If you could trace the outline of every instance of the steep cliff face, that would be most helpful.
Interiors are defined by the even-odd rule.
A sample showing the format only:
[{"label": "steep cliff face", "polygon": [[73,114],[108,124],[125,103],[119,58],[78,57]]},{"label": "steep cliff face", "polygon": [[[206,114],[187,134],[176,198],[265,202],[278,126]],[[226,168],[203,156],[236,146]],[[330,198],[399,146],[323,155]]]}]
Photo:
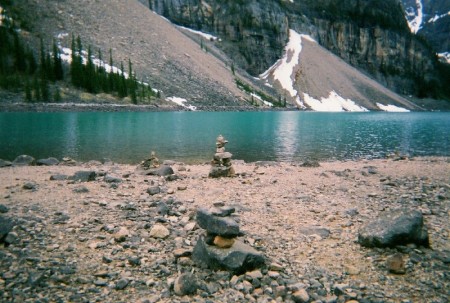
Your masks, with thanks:
[{"label": "steep cliff face", "polygon": [[435,51],[443,57],[447,57],[446,61],[450,62],[450,2],[446,0],[402,0],[403,5],[408,23],[411,31],[425,38],[431,45]]},{"label": "steep cliff face", "polygon": [[140,0],[156,12],[179,24],[218,35],[223,40],[217,45],[229,55],[234,62],[255,76],[264,71],[281,57],[282,50],[288,39],[289,28],[310,35],[320,44],[354,66],[366,72],[383,84],[397,92],[404,94],[411,94],[423,97],[428,96],[437,97],[443,81],[438,74],[436,57],[428,45],[410,33],[402,5],[399,0],[378,1],[374,0],[316,0],[294,1],[272,0],[241,0],[237,1],[199,0]]}]

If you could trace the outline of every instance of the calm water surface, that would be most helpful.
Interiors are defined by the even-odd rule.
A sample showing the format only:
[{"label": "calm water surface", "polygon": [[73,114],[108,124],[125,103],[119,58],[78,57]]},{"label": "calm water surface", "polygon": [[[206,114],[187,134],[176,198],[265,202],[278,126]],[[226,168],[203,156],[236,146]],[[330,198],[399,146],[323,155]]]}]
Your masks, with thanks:
[{"label": "calm water surface", "polygon": [[114,113],[93,112],[89,113],[0,113],[0,159],[12,160],[19,154],[27,154],[37,158],[55,157],[60,158],[68,156],[81,161],[109,158],[116,162],[127,163],[138,163],[149,155],[153,149],[160,159],[171,159],[192,163],[210,161],[215,151],[215,138],[222,133],[229,141],[227,148],[233,155],[233,159],[242,159],[248,162],[264,160],[291,161],[301,161],[308,158],[320,160],[366,158],[379,158],[396,151],[414,156],[429,155],[450,156],[450,113],[332,113],[298,112],[152,112],[145,113],[129,112]]}]

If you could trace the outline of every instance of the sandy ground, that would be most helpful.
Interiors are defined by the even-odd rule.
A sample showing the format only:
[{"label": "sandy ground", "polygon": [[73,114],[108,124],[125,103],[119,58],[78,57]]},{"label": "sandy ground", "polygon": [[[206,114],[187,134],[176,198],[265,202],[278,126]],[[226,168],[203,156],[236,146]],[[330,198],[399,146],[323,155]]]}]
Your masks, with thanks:
[{"label": "sandy ground", "polygon": [[[269,261],[282,265],[284,280],[296,280],[304,284],[313,301],[314,296],[331,297],[336,284],[348,284],[354,293],[337,296],[336,302],[344,302],[353,298],[356,302],[421,302],[448,302],[450,285],[448,260],[450,256],[450,163],[448,158],[416,158],[397,161],[392,159],[346,162],[324,162],[318,167],[303,167],[298,163],[253,163],[233,162],[238,176],[232,178],[208,179],[209,165],[185,165],[179,162],[171,167],[181,179],[169,182],[162,177],[139,175],[136,171],[136,166],[90,162],[74,166],[28,167],[6,167],[0,169],[0,203],[9,208],[6,216],[37,222],[29,228],[23,228],[26,232],[16,250],[14,245],[0,249],[11,262],[2,261],[0,268],[2,272],[14,272],[22,267],[17,251],[29,250],[37,254],[42,263],[56,253],[66,256],[65,260],[76,264],[78,277],[98,277],[93,274],[103,270],[124,272],[134,277],[134,281],[148,281],[153,271],[144,269],[165,256],[170,256],[176,247],[192,248],[201,232],[197,227],[191,230],[185,228],[188,223],[195,222],[195,209],[221,201],[236,208],[241,228],[246,234],[242,240],[263,252]],[[365,249],[356,242],[359,228],[382,212],[398,208],[418,209],[423,213],[431,241],[431,248],[409,246],[396,249]],[[130,253],[126,246],[114,255],[116,244],[105,230],[123,227],[139,239],[134,254],[145,254],[139,271],[120,264],[120,253]],[[145,223],[153,224],[155,203],[175,200],[176,211],[159,220],[170,229],[171,235],[163,241],[150,238]],[[113,187],[100,176],[93,182],[50,181],[50,176],[58,174],[72,175],[79,170],[89,170],[121,178],[122,182]],[[128,286],[127,291],[102,290],[103,301],[136,301],[147,295],[141,288]],[[403,275],[389,274],[385,264],[386,258],[399,251],[405,257],[407,272]],[[0,279],[0,294],[6,302],[10,301],[14,287],[21,289],[20,283],[11,286],[4,274]],[[176,268],[165,278],[153,277],[164,282],[152,288],[163,303],[177,300],[172,298],[163,300],[163,285],[178,273]],[[301,230],[315,226],[324,227],[330,235],[309,235]],[[162,193],[151,196],[146,190],[158,185]],[[79,290],[87,288],[86,284],[72,284],[73,277],[67,284]],[[317,279],[327,294],[318,292],[313,285]],[[107,265],[101,258],[107,254],[114,261]],[[218,299],[227,293],[225,287],[214,295]],[[67,296],[66,284],[57,289],[63,296]],[[28,182],[34,183],[34,191],[22,187]],[[34,234],[43,233],[45,237],[36,242]],[[62,225],[56,221],[62,216],[67,216]],[[22,298],[29,296],[29,289],[24,291]],[[43,288],[41,296],[51,296]],[[259,294],[250,292],[256,301]],[[249,296],[241,302],[252,301]]]}]

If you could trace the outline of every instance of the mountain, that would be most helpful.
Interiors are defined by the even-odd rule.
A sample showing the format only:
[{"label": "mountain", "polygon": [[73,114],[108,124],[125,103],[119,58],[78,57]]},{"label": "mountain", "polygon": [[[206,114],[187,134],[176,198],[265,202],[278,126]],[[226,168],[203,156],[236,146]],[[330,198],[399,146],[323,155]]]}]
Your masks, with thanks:
[{"label": "mountain", "polygon": [[[160,107],[178,104],[188,109],[225,109],[276,106],[296,107],[307,110],[423,110],[423,101],[413,103],[402,96],[407,95],[441,98],[447,96],[442,88],[448,78],[442,77],[440,66],[434,51],[424,40],[410,32],[403,7],[397,0],[375,1],[351,0],[342,1],[332,0],[232,0],[219,1],[213,0],[71,0],[2,0],[0,3],[21,17],[20,22],[23,26],[21,36],[38,51],[40,37],[49,46],[54,39],[63,50],[71,47],[72,36],[79,36],[85,46],[89,45],[95,55],[99,49],[105,55],[111,50],[115,62],[131,62],[138,79],[149,84],[161,93]],[[438,102],[438,107],[446,109],[447,103]]]},{"label": "mountain", "polygon": [[402,0],[403,5],[405,10],[406,16],[411,32],[423,37],[427,40],[442,59],[450,63],[450,2],[446,0]]},{"label": "mountain", "polygon": [[305,0],[301,1],[261,0],[219,1],[215,0],[201,1],[179,0],[140,0],[151,9],[175,23],[214,34],[223,40],[217,46],[253,76],[257,76],[262,73],[281,57],[291,29],[299,33],[309,35],[322,46],[383,85],[403,95],[412,95],[420,97],[450,98],[448,74],[448,68],[440,66],[433,50],[425,40],[410,33],[402,4],[397,0],[376,1],[350,0],[341,1],[335,0]]}]

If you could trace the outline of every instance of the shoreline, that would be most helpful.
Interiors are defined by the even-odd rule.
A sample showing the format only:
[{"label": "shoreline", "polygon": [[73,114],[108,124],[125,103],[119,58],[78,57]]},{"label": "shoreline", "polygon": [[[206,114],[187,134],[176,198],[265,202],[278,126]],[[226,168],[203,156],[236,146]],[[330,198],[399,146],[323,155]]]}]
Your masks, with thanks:
[{"label": "shoreline", "polygon": [[[273,162],[232,162],[238,176],[232,178],[208,179],[209,164],[191,165],[171,161],[176,178],[140,175],[134,165],[90,161],[76,165],[0,167],[0,203],[9,210],[0,216],[16,218],[20,225],[14,229],[17,242],[0,249],[2,255],[0,285],[2,299],[7,302],[35,297],[81,302],[99,299],[103,302],[171,302],[185,301],[206,302],[270,302],[275,299],[285,302],[299,302],[300,291],[305,302],[426,302],[448,302],[450,283],[448,279],[450,256],[450,157],[421,157],[415,158],[320,162],[320,167],[304,167],[297,163]],[[240,239],[265,255],[267,266],[255,272],[234,276],[226,272],[203,269],[194,264],[189,255],[203,231],[195,223],[195,212],[200,207],[209,207],[218,201],[236,208],[236,217],[244,233]],[[395,209],[414,209],[423,213],[432,248],[410,245],[393,248],[364,248],[356,242],[358,230],[369,221],[386,212]],[[192,295],[180,297],[174,293],[173,286],[178,274],[192,272],[203,286]],[[89,182],[78,182],[65,179],[50,181],[50,176],[71,175],[78,171],[95,171],[96,178]],[[394,274],[387,271],[387,259],[399,253],[405,262],[405,274]],[[156,238],[150,235],[153,225],[162,225],[170,232],[167,238]],[[124,239],[116,238],[122,231]]]}]

